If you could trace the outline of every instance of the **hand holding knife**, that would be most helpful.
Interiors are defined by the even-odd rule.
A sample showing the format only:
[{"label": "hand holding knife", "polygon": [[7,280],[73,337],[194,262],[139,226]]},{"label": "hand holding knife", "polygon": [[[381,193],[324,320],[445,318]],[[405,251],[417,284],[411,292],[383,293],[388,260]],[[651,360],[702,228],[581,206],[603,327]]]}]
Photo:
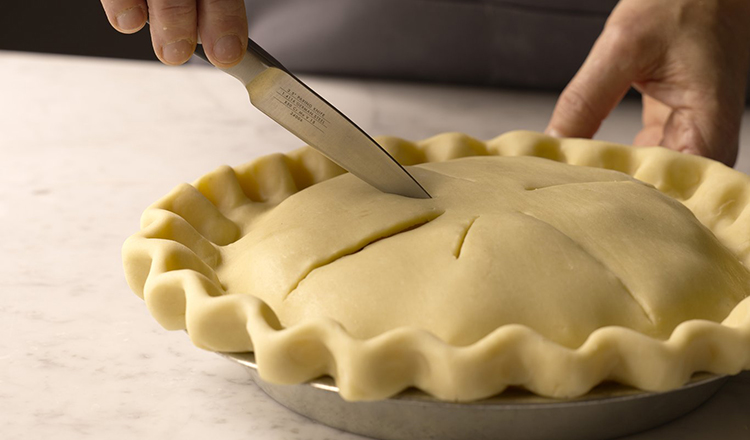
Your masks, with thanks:
[{"label": "hand holding knife", "polygon": [[[220,69],[233,76],[245,85],[253,105],[290,132],[343,168],[381,191],[416,198],[431,198],[426,190],[389,154],[359,127],[329,103],[293,75],[269,54],[254,42],[249,39],[247,52],[239,63],[233,67]],[[196,49],[196,55],[208,61],[200,43]]]}]

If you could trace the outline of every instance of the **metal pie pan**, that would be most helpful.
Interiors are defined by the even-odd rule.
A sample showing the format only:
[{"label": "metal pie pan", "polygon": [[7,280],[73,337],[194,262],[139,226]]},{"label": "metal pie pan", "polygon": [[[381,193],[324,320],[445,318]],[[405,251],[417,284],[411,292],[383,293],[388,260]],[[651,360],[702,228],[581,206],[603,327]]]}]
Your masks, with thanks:
[{"label": "metal pie pan", "polygon": [[416,389],[409,389],[389,399],[369,402],[349,402],[342,399],[332,377],[323,377],[300,385],[279,385],[268,383],[259,377],[253,353],[220,353],[225,357],[246,367],[251,377],[266,394],[289,409],[326,425],[346,431],[384,440],[431,439],[436,440],[493,439],[516,440],[579,440],[610,439],[650,429],[673,420],[691,411],[710,398],[726,381],[728,377],[699,372],[683,387],[668,392],[647,392],[613,383],[604,383],[580,398],[564,400],[541,397],[524,390],[511,388],[496,396],[475,402],[461,403],[442,401]]}]

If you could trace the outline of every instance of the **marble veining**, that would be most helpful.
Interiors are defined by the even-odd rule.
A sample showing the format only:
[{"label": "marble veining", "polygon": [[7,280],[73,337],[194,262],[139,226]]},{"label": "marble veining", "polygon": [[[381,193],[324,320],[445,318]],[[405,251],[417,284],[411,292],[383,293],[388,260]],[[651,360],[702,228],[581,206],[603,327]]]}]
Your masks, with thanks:
[{"label": "marble veining", "polygon": [[[239,82],[217,71],[198,65],[170,68],[153,63],[0,52],[0,321],[0,439],[153,439],[178,438],[350,440],[362,438],[319,425],[276,404],[254,385],[241,367],[193,346],[182,332],[164,332],[148,314],[142,302],[127,288],[121,268],[120,248],[125,238],[137,229],[141,211],[180,182],[191,181],[222,164],[237,165],[264,154],[296,148],[301,143],[251,107]],[[372,134],[389,134],[416,139],[455,129],[485,140],[510,129],[543,129],[554,104],[554,95],[480,88],[306,77],[310,84]],[[750,439],[750,373],[733,378],[709,403],[682,420],[629,439]],[[625,102],[604,125],[600,138],[628,143],[640,124],[637,102]],[[749,113],[745,118],[739,169],[750,172]]]}]

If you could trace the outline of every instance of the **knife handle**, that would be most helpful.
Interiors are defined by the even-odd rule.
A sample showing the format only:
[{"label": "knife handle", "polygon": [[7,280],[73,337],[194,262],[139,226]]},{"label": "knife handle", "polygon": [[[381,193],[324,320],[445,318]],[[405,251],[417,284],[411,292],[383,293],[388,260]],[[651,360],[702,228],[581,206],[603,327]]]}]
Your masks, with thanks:
[{"label": "knife handle", "polygon": [[[289,73],[289,72],[282,64],[255,42],[251,39],[248,39],[248,44],[247,51],[241,61],[235,66],[228,68],[218,68],[228,73],[247,85],[260,73],[268,67],[274,67]],[[200,42],[196,45],[195,54],[202,59],[210,63]]]}]

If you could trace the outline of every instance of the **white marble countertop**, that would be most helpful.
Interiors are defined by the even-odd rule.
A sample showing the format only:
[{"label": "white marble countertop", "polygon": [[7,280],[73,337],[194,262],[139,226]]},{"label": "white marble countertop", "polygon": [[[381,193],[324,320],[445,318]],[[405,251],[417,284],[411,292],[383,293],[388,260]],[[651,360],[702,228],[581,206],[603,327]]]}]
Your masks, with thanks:
[{"label": "white marble countertop", "polygon": [[[360,438],[312,422],[272,402],[251,382],[241,367],[193,347],[183,332],[166,332],[149,316],[143,304],[125,285],[119,250],[125,238],[137,230],[142,209],[181,182],[190,181],[222,164],[237,165],[260,155],[297,148],[301,143],[251,107],[239,83],[217,71],[200,65],[174,68],[148,63],[0,52],[0,334],[0,437],[4,439],[150,439],[181,438],[342,440]],[[462,131],[484,140],[514,128],[543,130],[554,103],[554,95],[472,88],[316,78],[308,82],[370,132],[419,139],[444,131]],[[750,439],[750,374],[733,378],[707,405],[672,424],[630,439]],[[627,143],[637,131],[639,117],[636,101],[618,107],[599,137]],[[739,169],[750,172],[749,114],[746,120]]]}]

